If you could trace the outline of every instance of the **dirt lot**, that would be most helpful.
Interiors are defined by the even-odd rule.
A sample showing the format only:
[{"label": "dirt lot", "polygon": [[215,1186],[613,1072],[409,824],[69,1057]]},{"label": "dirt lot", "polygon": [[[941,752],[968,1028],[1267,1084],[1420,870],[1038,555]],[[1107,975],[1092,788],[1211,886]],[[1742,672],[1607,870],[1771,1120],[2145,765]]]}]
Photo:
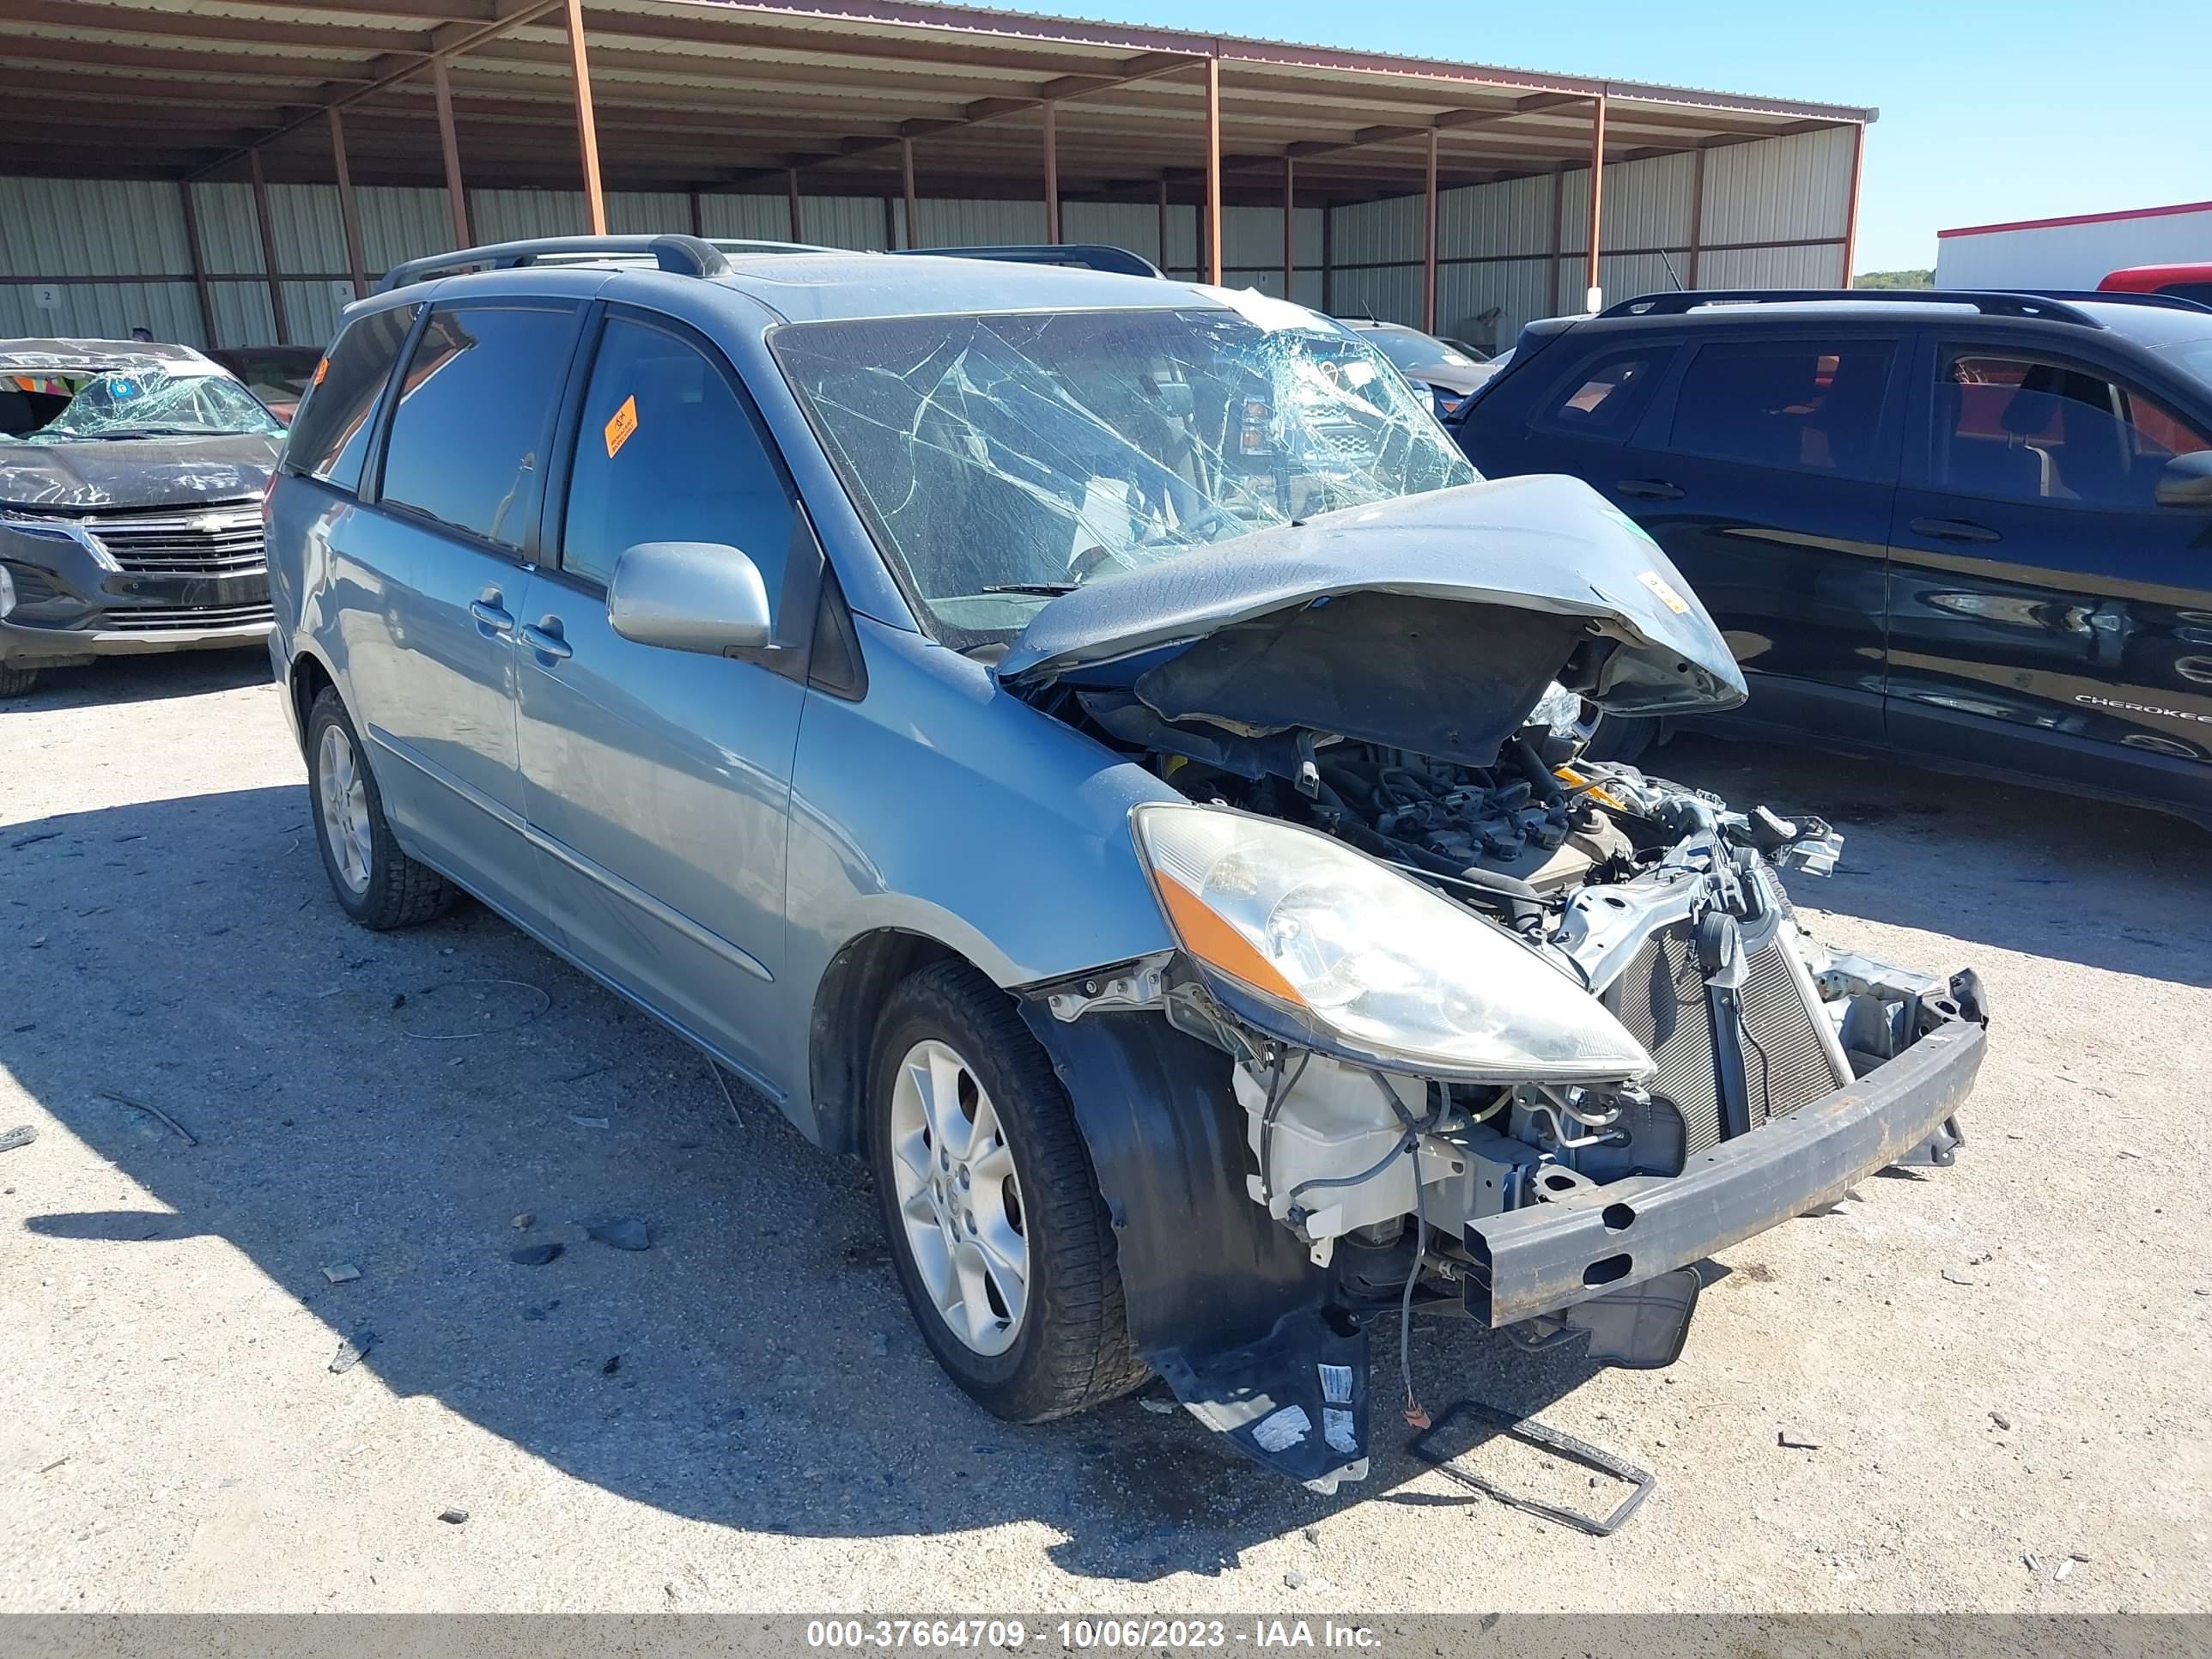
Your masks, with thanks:
[{"label": "dirt lot", "polygon": [[[2203,833],[2159,817],[1893,769],[1684,741],[1662,769],[1731,795],[1826,809],[1850,833],[1844,869],[1796,890],[1824,937],[1895,960],[1981,969],[1999,1023],[1955,1169],[1871,1180],[1843,1205],[1729,1252],[1679,1365],[1657,1375],[1509,1353],[1461,1326],[1416,1332],[1416,1375],[1432,1407],[1466,1395],[1527,1412],[1656,1471],[1657,1492],[1619,1536],[1594,1540],[1472,1497],[1391,1447],[1367,1485],[1323,1500],[1224,1455],[1159,1395],[1045,1430],[1014,1430],[980,1415],[928,1361],[888,1272],[863,1179],[759,1109],[734,1116],[701,1058],[478,908],[416,932],[375,938],[349,927],[329,897],[277,699],[253,655],[61,672],[0,716],[0,1131],[29,1123],[39,1138],[0,1159],[0,1609],[1150,1610],[2203,1608],[2212,1466],[2211,898]],[[648,1220],[653,1248],[626,1254],[587,1239],[582,1224],[611,1213]],[[1547,1474],[1492,1443],[1480,1466],[1519,1480]],[[550,1266],[514,1266],[507,1253],[539,1240],[567,1246]],[[341,1337],[367,1330],[368,1358],[333,1375]],[[1377,1372],[1378,1426],[1396,1385]]]}]

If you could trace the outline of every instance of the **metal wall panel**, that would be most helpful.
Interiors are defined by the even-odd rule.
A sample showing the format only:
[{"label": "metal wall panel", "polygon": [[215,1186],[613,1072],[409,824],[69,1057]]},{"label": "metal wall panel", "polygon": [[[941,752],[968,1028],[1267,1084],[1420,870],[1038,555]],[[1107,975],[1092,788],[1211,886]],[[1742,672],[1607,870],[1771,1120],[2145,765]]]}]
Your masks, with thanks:
[{"label": "metal wall panel", "polygon": [[1708,152],[1704,214],[1705,245],[1840,238],[1844,234],[1851,181],[1852,130],[1842,127],[1717,148]]},{"label": "metal wall panel", "polygon": [[[1548,253],[1550,244],[1554,177],[1543,175],[1439,192],[1439,249],[1443,258],[1516,253]],[[1339,214],[1340,259],[1342,214]]]},{"label": "metal wall panel", "polygon": [[918,203],[921,239],[923,246],[953,246],[1036,244],[1046,240],[1045,208],[1042,201],[924,199]]},{"label": "metal wall panel", "polygon": [[[884,197],[816,196],[801,194],[801,240],[815,245],[848,249],[884,249],[887,245]],[[930,234],[929,203],[921,204],[924,236]],[[784,223],[772,239],[788,240],[787,208]],[[1037,240],[1042,240],[1042,203],[1034,205],[1040,228]],[[971,237],[958,240],[1014,240],[993,237]]]},{"label": "metal wall panel", "polygon": [[0,337],[47,337],[127,339],[133,326],[145,325],[157,339],[204,348],[213,343],[204,338],[196,298],[191,283],[91,283],[63,286],[58,310],[37,307],[29,285],[0,283]]},{"label": "metal wall panel", "polygon": [[[683,191],[624,192],[606,192],[605,201],[610,234],[690,234],[692,225],[690,195]],[[583,229],[580,218],[576,228]]]},{"label": "metal wall panel", "polygon": [[1511,345],[1523,324],[1534,318],[1557,314],[1556,301],[1549,289],[1550,260],[1546,257],[1442,266],[1439,275],[1438,331],[1494,353]]},{"label": "metal wall panel", "polygon": [[1337,267],[1390,262],[1419,261],[1423,258],[1424,205],[1420,196],[1408,196],[1338,207],[1334,216],[1333,259]]},{"label": "metal wall panel", "polygon": [[478,244],[543,237],[584,234],[586,222],[584,198],[581,191],[472,189],[467,192],[471,229]]},{"label": "metal wall panel", "polygon": [[[252,191],[248,182],[199,182],[191,185],[204,267],[209,272],[235,273],[260,272],[264,269]],[[179,246],[178,260],[168,270],[188,272],[190,258]]]},{"label": "metal wall panel", "polygon": [[221,281],[210,284],[211,301],[216,318],[217,345],[225,347],[271,343],[275,338],[275,326],[265,281]]},{"label": "metal wall panel", "polygon": [[1123,247],[1165,268],[1166,263],[1161,246],[1158,209],[1152,204],[1067,202],[1062,207],[1062,236],[1069,241],[1098,243]]},{"label": "metal wall panel", "polygon": [[[1224,209],[1224,267],[1242,270],[1273,270],[1279,275],[1282,261],[1283,222],[1280,207],[1258,206],[1228,206]],[[1322,255],[1322,213],[1319,208],[1297,208],[1293,216],[1294,253],[1297,264],[1319,266]]]},{"label": "metal wall panel", "polygon": [[2212,209],[2197,210],[1943,236],[1939,239],[1934,284],[1938,288],[2028,287],[2094,289],[2112,271],[2133,266],[2200,261],[2212,257]]},{"label": "metal wall panel", "polygon": [[32,276],[52,274],[134,275],[189,270],[180,205],[174,185],[160,182],[0,178],[0,274]]},{"label": "metal wall panel", "polygon": [[269,186],[271,220],[279,272],[340,274],[347,270],[347,258],[338,194],[335,185],[276,184]]},{"label": "metal wall panel", "polygon": [[373,277],[403,262],[448,250],[453,244],[447,195],[442,188],[377,186],[357,186],[356,193],[362,226],[365,259]]},{"label": "metal wall panel", "polygon": [[[1604,182],[1601,247],[1686,249],[1690,240],[1690,210],[1694,185],[1695,156],[1685,154],[1607,164]],[[1562,249],[1577,254],[1587,250],[1589,170],[1585,166],[1563,174]],[[1706,213],[1710,216],[1714,179],[1708,172]]]},{"label": "metal wall panel", "polygon": [[1774,288],[1830,288],[1845,285],[1843,248],[1840,242],[1709,252],[1702,257],[1699,286],[1708,288],[1766,287]]},{"label": "metal wall panel", "polygon": [[1341,316],[1370,315],[1377,319],[1418,324],[1421,316],[1422,271],[1418,265],[1396,264],[1337,270],[1334,279],[1333,301],[1335,313]]},{"label": "metal wall panel", "polygon": [[[337,313],[353,298],[350,283],[325,280],[286,281],[281,284],[285,301],[288,343],[324,346],[335,332]],[[262,343],[226,340],[225,344]]]},{"label": "metal wall panel", "polygon": [[708,237],[781,241],[790,240],[787,198],[783,195],[713,193],[701,193],[702,224]]}]

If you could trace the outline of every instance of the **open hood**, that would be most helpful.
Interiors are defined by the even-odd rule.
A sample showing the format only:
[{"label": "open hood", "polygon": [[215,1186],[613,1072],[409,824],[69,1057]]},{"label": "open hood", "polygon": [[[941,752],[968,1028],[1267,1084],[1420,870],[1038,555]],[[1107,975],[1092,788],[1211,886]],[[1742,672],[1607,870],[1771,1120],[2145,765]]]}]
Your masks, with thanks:
[{"label": "open hood", "polygon": [[1413,495],[1243,536],[1091,583],[1043,605],[997,665],[1000,682],[1018,690],[1060,684],[1128,691],[1164,720],[1199,722],[1253,736],[1303,728],[1487,766],[1554,678],[1611,713],[1647,714],[1731,708],[1747,696],[1743,678],[1717,629],[1669,561],[1642,530],[1577,479],[1535,475]]}]

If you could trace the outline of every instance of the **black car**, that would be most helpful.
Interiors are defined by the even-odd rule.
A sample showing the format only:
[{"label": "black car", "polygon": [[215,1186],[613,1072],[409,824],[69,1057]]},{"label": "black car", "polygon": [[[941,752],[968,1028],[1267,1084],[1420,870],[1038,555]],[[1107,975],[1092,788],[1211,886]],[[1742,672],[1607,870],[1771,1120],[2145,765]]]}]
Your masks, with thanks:
[{"label": "black car", "polygon": [[[2212,823],[2212,307],[2154,295],[1769,291],[1649,295],[1589,317],[1544,319],[1525,328],[1506,368],[1474,397],[1452,429],[1486,474],[1568,472],[1596,486],[1652,537],[1685,573],[1731,643],[1752,691],[1747,706],[1709,722],[1720,732],[1812,741],[2137,802]],[[1612,734],[1613,752],[1631,754],[1652,735],[1649,723]]]},{"label": "black car", "polygon": [[283,428],[236,379],[198,352],[180,345],[92,340],[0,340],[0,696],[27,690],[41,668],[76,665],[100,656],[260,644],[271,627],[259,507]]},{"label": "black car", "polygon": [[1488,359],[1464,343],[1451,342],[1401,324],[1380,321],[1367,317],[1338,319],[1389,359],[1410,380],[1430,392],[1437,416],[1448,420],[1458,413],[1470,395],[1495,373]]}]

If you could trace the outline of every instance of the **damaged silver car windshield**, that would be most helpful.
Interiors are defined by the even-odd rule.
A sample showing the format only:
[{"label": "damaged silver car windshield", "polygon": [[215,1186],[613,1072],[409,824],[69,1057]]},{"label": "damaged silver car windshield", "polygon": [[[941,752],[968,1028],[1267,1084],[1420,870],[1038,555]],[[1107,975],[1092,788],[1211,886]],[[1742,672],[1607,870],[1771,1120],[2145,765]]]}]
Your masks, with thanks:
[{"label": "damaged silver car windshield", "polygon": [[163,368],[149,366],[77,377],[47,377],[43,383],[51,394],[66,392],[69,402],[37,429],[15,441],[41,444],[143,437],[256,434],[280,435],[283,429],[270,412],[238,383],[217,373],[175,374]]},{"label": "damaged silver car windshield", "polygon": [[1192,548],[1328,512],[1474,482],[1478,476],[1434,421],[1426,400],[1366,343],[1294,307],[1244,295],[1237,308],[913,317],[791,325],[773,336],[773,349],[816,422],[848,492],[942,632],[971,641],[1018,631],[1051,594],[1176,556]]}]

